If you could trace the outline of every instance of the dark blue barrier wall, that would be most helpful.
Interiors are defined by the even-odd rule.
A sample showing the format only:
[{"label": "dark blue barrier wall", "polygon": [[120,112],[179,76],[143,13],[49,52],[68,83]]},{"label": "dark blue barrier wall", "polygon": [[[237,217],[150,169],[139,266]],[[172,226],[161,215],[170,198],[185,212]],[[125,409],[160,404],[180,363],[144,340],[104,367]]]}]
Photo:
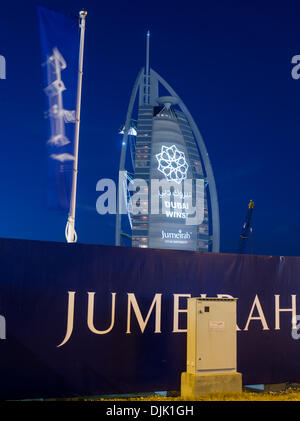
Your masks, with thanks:
[{"label": "dark blue barrier wall", "polygon": [[270,383],[300,380],[300,341],[292,337],[292,314],[297,315],[300,287],[300,258],[238,255],[144,249],[4,239],[0,241],[0,338],[0,374],[0,399],[10,399],[143,392],[159,390],[179,390],[181,372],[185,370],[186,346],[186,296],[227,294],[238,298],[238,369],[243,375],[243,384]]}]

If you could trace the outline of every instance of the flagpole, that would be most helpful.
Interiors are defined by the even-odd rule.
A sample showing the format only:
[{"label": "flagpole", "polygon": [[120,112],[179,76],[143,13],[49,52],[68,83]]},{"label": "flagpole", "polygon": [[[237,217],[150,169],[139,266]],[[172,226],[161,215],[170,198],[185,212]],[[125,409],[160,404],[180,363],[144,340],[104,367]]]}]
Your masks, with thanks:
[{"label": "flagpole", "polygon": [[81,30],[80,35],[79,62],[78,71],[77,93],[76,114],[75,129],[74,152],[74,161],[72,179],[72,186],[70,206],[69,214],[68,219],[66,226],[65,232],[65,236],[68,243],[72,243],[77,242],[77,235],[75,229],[75,222],[76,200],[77,183],[78,165],[79,134],[80,122],[81,100],[82,85],[83,65],[84,42],[85,30],[85,20],[87,15],[87,11],[79,11],[80,25]]}]

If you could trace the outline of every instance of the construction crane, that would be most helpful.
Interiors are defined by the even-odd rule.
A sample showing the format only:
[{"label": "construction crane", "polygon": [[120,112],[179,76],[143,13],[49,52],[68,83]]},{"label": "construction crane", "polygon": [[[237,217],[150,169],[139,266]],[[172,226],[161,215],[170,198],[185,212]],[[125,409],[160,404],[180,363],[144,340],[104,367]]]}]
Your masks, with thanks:
[{"label": "construction crane", "polygon": [[251,225],[251,221],[254,205],[254,203],[251,199],[248,205],[248,208],[244,224],[243,225],[242,230],[240,235],[238,252],[239,254],[243,254],[245,250],[246,245],[249,234],[250,232],[251,242],[251,254],[253,254],[253,239],[252,237],[253,229]]}]

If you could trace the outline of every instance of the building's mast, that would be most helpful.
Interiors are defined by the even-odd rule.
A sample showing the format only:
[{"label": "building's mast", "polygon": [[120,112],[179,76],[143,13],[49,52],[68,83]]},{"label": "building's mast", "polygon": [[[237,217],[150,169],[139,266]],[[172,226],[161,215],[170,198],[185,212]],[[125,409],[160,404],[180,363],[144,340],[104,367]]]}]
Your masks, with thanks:
[{"label": "building's mast", "polygon": [[145,78],[145,103],[148,104],[149,104],[150,100],[150,68],[149,63],[150,43],[150,32],[148,29],[147,33],[146,42],[146,59]]},{"label": "building's mast", "polygon": [[150,32],[148,29],[147,36],[146,55],[146,75],[149,76],[149,54],[150,38]]}]

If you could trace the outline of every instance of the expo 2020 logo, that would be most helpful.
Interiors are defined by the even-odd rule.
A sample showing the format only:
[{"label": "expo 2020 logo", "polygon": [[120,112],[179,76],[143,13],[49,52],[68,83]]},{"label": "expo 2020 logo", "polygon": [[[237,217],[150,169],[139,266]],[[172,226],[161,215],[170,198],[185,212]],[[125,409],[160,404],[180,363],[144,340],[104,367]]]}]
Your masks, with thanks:
[{"label": "expo 2020 logo", "polygon": [[163,173],[168,181],[174,181],[179,184],[187,177],[187,173],[188,165],[186,161],[184,152],[178,150],[176,146],[174,145],[169,147],[165,146],[162,146],[160,154],[156,154],[156,158],[158,162],[158,170]]}]

